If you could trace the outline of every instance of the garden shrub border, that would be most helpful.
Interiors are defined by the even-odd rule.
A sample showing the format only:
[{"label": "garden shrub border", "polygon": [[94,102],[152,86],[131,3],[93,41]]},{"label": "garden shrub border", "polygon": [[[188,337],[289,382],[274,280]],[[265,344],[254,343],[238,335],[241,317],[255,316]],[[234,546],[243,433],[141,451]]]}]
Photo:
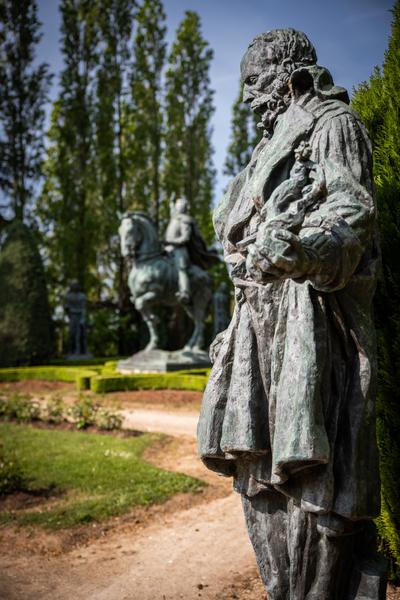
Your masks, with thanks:
[{"label": "garden shrub border", "polygon": [[91,365],[90,367],[62,366],[43,366],[8,368],[0,369],[0,381],[7,382],[26,380],[41,380],[75,382],[78,390],[90,390],[99,394],[117,391],[128,391],[144,389],[168,389],[198,391],[204,391],[208,379],[209,369],[199,369],[160,373],[142,373],[127,375],[116,373],[116,361],[109,361],[102,366]]},{"label": "garden shrub border", "polygon": [[0,369],[0,381],[5,382],[9,382],[27,380],[39,380],[54,381],[75,382],[78,390],[85,390],[90,389],[90,385],[91,379],[99,373],[101,367],[93,367],[89,370],[88,368],[79,368],[71,366],[35,366],[33,367],[26,367],[6,368]]}]

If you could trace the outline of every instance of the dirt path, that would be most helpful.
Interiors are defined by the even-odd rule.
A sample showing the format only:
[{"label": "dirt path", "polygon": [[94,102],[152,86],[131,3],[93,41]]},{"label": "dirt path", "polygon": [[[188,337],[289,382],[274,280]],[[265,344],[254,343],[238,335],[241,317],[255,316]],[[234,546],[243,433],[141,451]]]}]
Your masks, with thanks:
[{"label": "dirt path", "polygon": [[198,417],[198,413],[188,412],[180,412],[155,410],[133,409],[126,409],[119,412],[124,416],[124,421],[123,425],[125,428],[152,432],[167,433],[174,436],[188,436],[193,438],[196,436],[196,432]]},{"label": "dirt path", "polygon": [[224,498],[183,511],[166,518],[163,524],[149,525],[139,536],[112,534],[105,540],[99,540],[57,559],[44,560],[40,557],[26,556],[23,560],[19,559],[18,579],[13,576],[15,557],[4,564],[6,576],[5,588],[7,600],[30,598],[49,600],[138,600],[210,599],[235,598],[235,589],[230,584],[239,578],[252,579],[255,574],[254,560],[244,527],[239,498],[234,494]]}]

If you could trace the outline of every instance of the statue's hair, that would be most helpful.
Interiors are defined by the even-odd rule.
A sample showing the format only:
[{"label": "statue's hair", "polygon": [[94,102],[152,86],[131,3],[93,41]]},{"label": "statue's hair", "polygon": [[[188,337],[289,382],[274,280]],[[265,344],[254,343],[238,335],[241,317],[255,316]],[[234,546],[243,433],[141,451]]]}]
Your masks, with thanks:
[{"label": "statue's hair", "polygon": [[262,59],[262,47],[272,47],[274,51],[274,55],[277,63],[289,63],[295,68],[308,65],[312,65],[317,63],[317,55],[313,45],[305,34],[292,28],[276,29],[259,35],[254,38],[249,47],[243,60],[245,60],[247,53],[256,47],[260,47]]}]

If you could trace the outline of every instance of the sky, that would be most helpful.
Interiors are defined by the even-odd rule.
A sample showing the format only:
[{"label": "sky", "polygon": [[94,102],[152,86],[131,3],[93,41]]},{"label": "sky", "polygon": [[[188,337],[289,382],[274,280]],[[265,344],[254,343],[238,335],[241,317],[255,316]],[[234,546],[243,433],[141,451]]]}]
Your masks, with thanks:
[{"label": "sky", "polygon": [[[211,68],[211,85],[215,92],[215,113],[212,121],[213,133],[214,162],[217,170],[215,201],[219,199],[227,182],[222,172],[230,135],[231,108],[239,89],[239,63],[248,45],[256,35],[275,28],[292,27],[305,32],[317,50],[318,63],[331,71],[336,84],[346,87],[350,92],[362,82],[368,79],[374,66],[382,64],[390,33],[392,0],[182,0],[164,0],[164,7],[167,17],[167,41],[171,44],[178,26],[186,10],[194,10],[200,15],[203,35],[215,53]],[[58,46],[60,18],[58,12],[58,0],[38,0],[39,17],[43,24],[43,36],[38,53],[38,59],[49,63],[52,72],[59,73],[62,67],[62,59]],[[52,98],[57,96],[57,76],[53,82]]]}]

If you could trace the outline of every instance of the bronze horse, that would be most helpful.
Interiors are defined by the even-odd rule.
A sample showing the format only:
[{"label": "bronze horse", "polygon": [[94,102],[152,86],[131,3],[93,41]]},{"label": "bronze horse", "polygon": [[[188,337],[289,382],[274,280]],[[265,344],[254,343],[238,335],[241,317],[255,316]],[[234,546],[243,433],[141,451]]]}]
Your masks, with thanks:
[{"label": "bronze horse", "polygon": [[171,255],[165,251],[158,237],[156,229],[151,219],[144,213],[137,211],[131,211],[123,215],[119,229],[122,256],[131,259],[131,267],[128,278],[128,283],[131,294],[131,301],[142,316],[149,330],[150,338],[145,350],[159,349],[159,323],[154,307],[158,305],[174,306],[180,304],[194,323],[194,330],[184,349],[195,351],[200,350],[204,342],[204,321],[209,303],[212,296],[211,279],[209,274],[196,265],[191,265],[189,273],[192,300],[190,304],[181,304],[177,298],[178,286],[178,273]]}]

